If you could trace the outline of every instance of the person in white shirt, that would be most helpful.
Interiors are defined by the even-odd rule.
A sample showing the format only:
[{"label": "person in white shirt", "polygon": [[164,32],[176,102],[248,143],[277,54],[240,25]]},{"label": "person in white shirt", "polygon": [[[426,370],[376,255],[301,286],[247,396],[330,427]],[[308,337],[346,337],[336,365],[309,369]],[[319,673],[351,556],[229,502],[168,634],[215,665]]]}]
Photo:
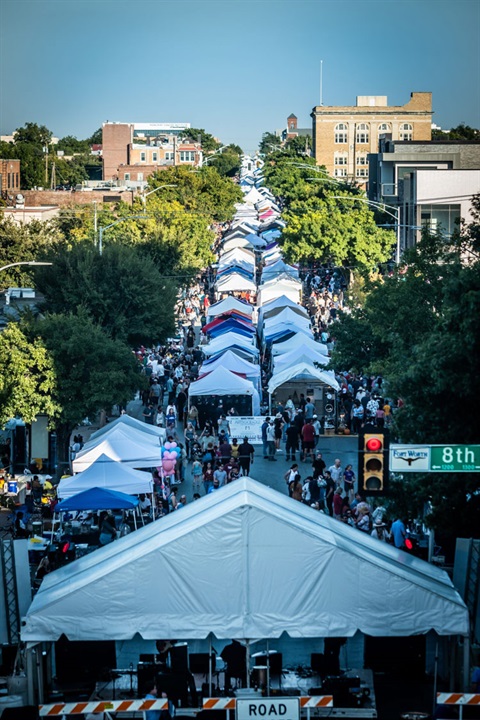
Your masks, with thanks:
[{"label": "person in white shirt", "polygon": [[328,468],[332,478],[338,488],[339,487],[343,478],[343,469],[341,466],[341,461],[337,458],[332,466]]}]

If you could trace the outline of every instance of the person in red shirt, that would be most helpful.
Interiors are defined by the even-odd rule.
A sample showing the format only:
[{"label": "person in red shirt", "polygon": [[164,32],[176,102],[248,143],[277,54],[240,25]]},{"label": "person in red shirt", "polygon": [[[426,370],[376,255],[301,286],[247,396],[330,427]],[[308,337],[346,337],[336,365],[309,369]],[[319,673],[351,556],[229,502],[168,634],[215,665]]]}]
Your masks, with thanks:
[{"label": "person in red shirt", "polygon": [[308,457],[311,461],[313,457],[314,442],[315,440],[315,429],[312,423],[312,420],[309,419],[303,426],[301,433],[302,437],[302,447],[303,455],[302,460],[306,461]]}]

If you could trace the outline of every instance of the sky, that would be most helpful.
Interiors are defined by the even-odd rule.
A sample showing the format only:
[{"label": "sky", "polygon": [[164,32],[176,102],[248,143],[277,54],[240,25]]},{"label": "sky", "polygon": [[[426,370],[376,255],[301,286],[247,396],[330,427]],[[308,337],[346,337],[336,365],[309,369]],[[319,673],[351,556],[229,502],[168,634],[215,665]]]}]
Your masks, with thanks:
[{"label": "sky", "polygon": [[412,91],[432,91],[435,123],[446,130],[463,122],[474,127],[480,127],[480,0],[127,0],[0,0],[0,132],[5,135],[31,121],[46,126],[57,136],[73,135],[83,140],[107,121],[136,122],[188,122],[217,136],[222,142],[239,144],[247,153],[255,150],[263,132],[285,128],[288,114],[297,114],[299,127],[311,127],[310,112],[320,101],[320,62],[323,62],[323,105],[355,105],[357,95],[387,95],[390,106],[407,104]]}]

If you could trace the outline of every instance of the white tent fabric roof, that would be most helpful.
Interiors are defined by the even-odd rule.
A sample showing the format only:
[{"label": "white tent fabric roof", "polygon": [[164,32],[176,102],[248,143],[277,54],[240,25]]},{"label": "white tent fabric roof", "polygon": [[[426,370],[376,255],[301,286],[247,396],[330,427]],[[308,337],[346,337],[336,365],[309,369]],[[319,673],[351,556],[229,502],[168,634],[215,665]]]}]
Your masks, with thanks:
[{"label": "white tent fabric roof", "polygon": [[251,316],[253,313],[253,306],[247,303],[241,301],[234,297],[230,296],[210,306],[207,311],[207,317],[213,317],[222,314],[230,310],[238,310],[243,313]]},{"label": "white tent fabric roof", "polygon": [[280,386],[290,381],[302,381],[304,380],[313,381],[317,380],[329,386],[338,391],[340,389],[338,384],[332,371],[319,370],[309,363],[301,362],[274,373],[270,379],[268,386],[268,391],[270,395]]},{"label": "white tent fabric roof", "polygon": [[98,444],[93,447],[82,449],[76,456],[72,463],[74,472],[80,472],[85,470],[102,455],[106,455],[116,461],[121,462],[130,467],[137,468],[158,466],[161,460],[160,451],[160,441],[157,446],[150,441],[156,439],[152,436],[144,435],[143,441],[139,441],[130,437],[129,428],[118,426],[108,434],[100,438]]},{"label": "white tent fabric roof", "polygon": [[292,302],[291,305],[287,305],[282,307],[276,307],[262,313],[262,319],[264,323],[269,319],[271,319],[279,315],[287,308],[289,309],[299,317],[308,319],[309,315],[307,311],[303,306],[296,304]]},{"label": "white tent fabric roof", "polygon": [[260,376],[260,366],[252,363],[238,356],[237,354],[230,350],[226,350],[222,355],[216,358],[207,364],[202,365],[199,371],[200,375],[207,372],[211,372],[218,367],[222,367],[233,372],[245,374],[247,378]]},{"label": "white tent fabric roof", "polygon": [[28,610],[20,635],[23,642],[56,641],[64,632],[70,640],[126,640],[138,633],[146,640],[162,637],[205,638],[210,631],[219,638],[277,638],[285,631],[292,637],[318,637],[351,636],[359,630],[372,636],[424,634],[434,629],[439,635],[469,634],[468,609],[445,572],[386,543],[382,543],[250,479],[244,477],[181,509],[47,575]]},{"label": "white tent fabric roof", "polygon": [[290,352],[294,349],[298,349],[299,347],[304,345],[310,348],[315,352],[319,352],[325,355],[328,355],[328,349],[325,344],[319,343],[312,339],[306,337],[300,333],[286,341],[273,345],[272,349],[272,353],[274,356]]},{"label": "white tent fabric roof", "polygon": [[132,494],[151,493],[153,486],[152,478],[150,473],[135,470],[120,463],[103,454],[83,472],[60,481],[58,488],[58,496],[62,499],[67,499],[80,492],[97,487]]},{"label": "white tent fabric roof", "polygon": [[216,337],[206,345],[202,345],[201,349],[205,356],[209,356],[217,354],[225,350],[234,345],[238,346],[248,353],[253,356],[259,356],[259,350],[254,346],[249,338],[232,331]]},{"label": "white tent fabric roof", "polygon": [[299,275],[298,269],[293,266],[287,264],[282,260],[280,259],[275,262],[264,267],[262,271],[262,282],[267,282],[281,274],[286,274],[297,279]]},{"label": "white tent fabric roof", "polygon": [[301,295],[301,282],[291,277],[283,276],[272,280],[258,287],[257,304],[260,308],[264,303],[282,296],[287,296],[298,305]]},{"label": "white tent fabric roof", "polygon": [[277,372],[300,362],[306,362],[310,364],[317,363],[325,366],[328,365],[330,359],[322,353],[316,352],[311,348],[305,344],[297,347],[286,353],[274,356],[274,371]]},{"label": "white tent fabric roof", "polygon": [[256,291],[256,284],[251,280],[237,273],[233,272],[226,275],[216,282],[216,286],[217,292],[242,291],[248,290],[254,292]]},{"label": "white tent fabric roof", "polygon": [[241,377],[233,372],[221,366],[215,369],[207,375],[196,381],[191,383],[189,387],[189,397],[203,395],[253,395],[255,391],[254,387],[251,381]]},{"label": "white tent fabric roof", "polygon": [[306,311],[303,307],[299,305],[286,295],[283,295],[265,303],[259,310],[259,316],[264,317],[273,310],[278,308],[289,307],[301,308],[305,313]]},{"label": "white tent fabric roof", "polygon": [[291,307],[286,307],[278,313],[274,315],[271,315],[265,318],[263,324],[264,330],[268,329],[276,325],[283,323],[292,324],[296,324],[300,327],[310,327],[310,320],[308,316],[306,317],[298,313]]},{"label": "white tent fabric roof", "polygon": [[102,436],[118,425],[127,425],[138,430],[140,430],[146,434],[158,437],[162,440],[164,440],[166,436],[166,432],[164,428],[160,428],[141,421],[128,415],[124,414],[106,425],[90,435],[89,442]]},{"label": "white tent fabric roof", "polygon": [[130,440],[142,445],[148,446],[159,447],[162,443],[164,438],[164,434],[150,433],[145,432],[142,428],[138,428],[125,423],[110,424],[106,426],[107,429],[100,435],[94,438],[90,438],[84,445],[80,453],[97,446],[101,442],[110,438],[115,438],[118,434],[122,439],[124,435]]},{"label": "white tent fabric roof", "polygon": [[234,236],[224,242],[222,248],[222,252],[227,252],[233,249],[238,248],[245,248],[250,249],[254,246],[246,239],[246,236]]},{"label": "white tent fabric roof", "polygon": [[260,415],[260,399],[259,394],[252,381],[241,377],[233,372],[221,366],[202,378],[190,384],[189,389],[189,397],[201,396],[248,395],[252,397],[252,415]]}]

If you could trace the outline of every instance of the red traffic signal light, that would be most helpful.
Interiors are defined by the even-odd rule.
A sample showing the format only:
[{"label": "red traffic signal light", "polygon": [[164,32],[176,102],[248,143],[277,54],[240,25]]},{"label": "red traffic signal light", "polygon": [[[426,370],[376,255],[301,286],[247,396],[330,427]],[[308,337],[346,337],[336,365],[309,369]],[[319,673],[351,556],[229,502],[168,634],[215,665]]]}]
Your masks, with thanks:
[{"label": "red traffic signal light", "polygon": [[376,436],[372,437],[369,437],[365,444],[366,449],[371,452],[377,453],[382,449],[383,445],[382,439]]},{"label": "red traffic signal light", "polygon": [[368,495],[384,494],[388,482],[389,468],[389,441],[388,430],[371,425],[365,425],[359,435],[358,474],[358,488],[360,493]]}]

